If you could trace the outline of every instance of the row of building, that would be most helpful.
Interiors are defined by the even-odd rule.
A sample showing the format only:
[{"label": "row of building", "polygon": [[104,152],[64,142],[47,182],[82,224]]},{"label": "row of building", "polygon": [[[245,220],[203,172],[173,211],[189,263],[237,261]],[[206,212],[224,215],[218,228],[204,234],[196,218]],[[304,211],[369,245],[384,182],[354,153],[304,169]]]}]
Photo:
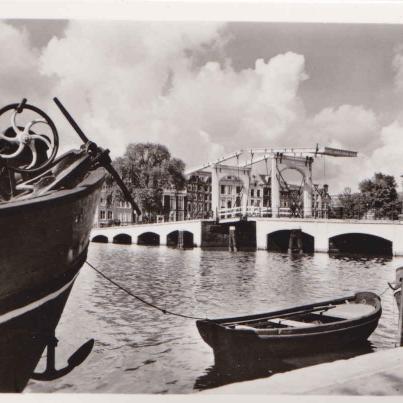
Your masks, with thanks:
[{"label": "row of building", "polygon": [[[207,219],[215,217],[212,205],[212,182],[211,173],[207,171],[199,171],[189,176],[185,189],[177,190],[173,188],[164,190],[162,197],[162,211],[157,215],[150,217],[145,214],[141,217],[141,221],[146,222],[154,221],[161,222],[191,219]],[[237,175],[229,175],[221,179],[219,183],[219,207],[221,211],[230,210],[236,207],[240,207],[242,198],[246,196],[248,206],[257,214],[261,211],[269,211],[271,200],[271,177],[267,175],[257,174],[251,175],[247,190]],[[112,204],[107,203],[106,193],[107,189],[104,186],[97,212],[97,225],[101,226],[110,225],[125,225],[137,221],[128,202],[116,202]],[[290,184],[283,186],[280,190],[280,209],[286,211],[288,215],[302,216],[302,190],[300,186]],[[330,198],[326,184],[322,189],[316,186],[312,202],[313,211],[318,212],[323,216],[327,214],[326,210],[330,207]],[[249,193],[245,195],[245,190]]]}]

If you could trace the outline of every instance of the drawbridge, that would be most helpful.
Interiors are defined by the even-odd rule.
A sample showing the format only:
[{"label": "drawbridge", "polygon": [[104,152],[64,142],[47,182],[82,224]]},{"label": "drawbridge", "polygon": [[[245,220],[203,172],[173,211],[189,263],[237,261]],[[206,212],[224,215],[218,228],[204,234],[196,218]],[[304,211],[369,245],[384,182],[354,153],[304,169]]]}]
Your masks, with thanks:
[{"label": "drawbridge", "polygon": [[[273,217],[287,216],[291,214],[290,208],[280,207],[280,194],[282,189],[289,187],[283,176],[283,171],[289,169],[298,171],[302,176],[302,203],[300,216],[307,218],[312,217],[313,211],[313,196],[321,202],[324,196],[312,182],[312,165],[316,157],[322,156],[352,158],[359,154],[355,151],[317,145],[312,148],[255,148],[239,150],[207,163],[186,171],[187,177],[202,172],[211,174],[212,196],[212,208],[213,214],[216,219],[240,216],[257,215]],[[262,206],[252,206],[249,200],[253,165],[265,162],[267,183],[270,187],[270,205]],[[233,180],[241,184],[240,191],[232,194],[233,202],[227,198],[227,205],[222,205],[222,199],[220,192],[220,183]]]}]

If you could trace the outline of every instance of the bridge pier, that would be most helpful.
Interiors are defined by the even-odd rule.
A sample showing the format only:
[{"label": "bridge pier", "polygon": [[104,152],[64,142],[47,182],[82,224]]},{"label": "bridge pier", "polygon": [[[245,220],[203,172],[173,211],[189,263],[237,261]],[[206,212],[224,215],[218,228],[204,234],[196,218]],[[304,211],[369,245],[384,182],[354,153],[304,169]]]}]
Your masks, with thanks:
[{"label": "bridge pier", "polygon": [[302,233],[301,229],[293,229],[295,230],[291,230],[289,239],[288,252],[293,254],[296,253],[303,253],[303,248]]},{"label": "bridge pier", "polygon": [[177,248],[180,249],[184,249],[184,231],[179,230],[178,233],[178,237]]},{"label": "bridge pier", "polygon": [[325,231],[321,230],[316,236],[315,234],[314,247],[314,252],[324,253],[328,253],[329,249],[329,240]]},{"label": "bridge pier", "polygon": [[229,245],[229,251],[233,252],[237,252],[237,245],[235,231],[236,231],[236,227],[234,226],[230,226],[229,229],[229,237],[228,241]]}]

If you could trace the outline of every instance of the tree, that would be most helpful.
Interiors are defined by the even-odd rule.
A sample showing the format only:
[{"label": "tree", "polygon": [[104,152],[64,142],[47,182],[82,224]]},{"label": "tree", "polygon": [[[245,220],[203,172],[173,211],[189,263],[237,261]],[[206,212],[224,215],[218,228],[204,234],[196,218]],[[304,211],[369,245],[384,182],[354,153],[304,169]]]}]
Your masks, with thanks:
[{"label": "tree", "polygon": [[398,199],[398,196],[396,188],[397,187],[395,179],[393,176],[380,173],[376,173],[372,179],[366,179],[359,184],[359,189],[369,204],[369,208],[374,210],[375,218],[382,218],[397,219],[401,209],[401,203]]},{"label": "tree", "polygon": [[[182,160],[173,158],[165,145],[150,143],[128,144],[124,156],[114,159],[113,164],[142,211],[149,216],[161,213],[162,209],[162,195],[164,189],[171,188],[178,190],[182,190],[186,183],[184,173],[185,164]],[[111,204],[116,200],[124,200],[123,196],[119,189],[111,183],[111,178],[108,178],[107,184],[111,185],[107,194],[107,203]]]},{"label": "tree", "polygon": [[362,194],[358,193],[352,193],[350,188],[345,188],[344,192],[338,196],[339,201],[343,210],[343,218],[352,218],[359,219],[363,217],[367,210],[367,204],[365,198]]}]

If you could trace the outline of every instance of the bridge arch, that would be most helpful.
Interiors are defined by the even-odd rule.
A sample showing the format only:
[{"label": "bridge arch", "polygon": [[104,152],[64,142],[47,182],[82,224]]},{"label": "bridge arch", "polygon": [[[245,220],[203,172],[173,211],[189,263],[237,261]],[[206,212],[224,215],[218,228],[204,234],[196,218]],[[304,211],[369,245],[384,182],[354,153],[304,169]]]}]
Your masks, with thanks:
[{"label": "bridge arch", "polygon": [[107,236],[103,235],[95,235],[91,240],[91,242],[98,243],[108,243],[109,241]]},{"label": "bridge arch", "polygon": [[359,232],[353,232],[349,233],[345,233],[336,235],[329,238],[329,253],[345,253],[378,255],[382,255],[391,256],[393,253],[393,242],[383,237],[367,233]]},{"label": "bridge arch", "polygon": [[140,245],[156,246],[160,245],[160,235],[154,232],[145,232],[139,235],[138,238],[137,244]]},{"label": "bridge arch", "polygon": [[[288,229],[283,230],[278,230],[267,234],[266,239],[266,250],[276,252],[280,252],[285,253],[288,251],[291,232],[294,230]],[[302,238],[302,249],[304,253],[314,253],[314,237],[306,232],[301,232]]]},{"label": "bridge arch", "polygon": [[118,244],[132,244],[132,237],[129,235],[124,233],[120,233],[113,237],[113,243]]},{"label": "bridge arch", "polygon": [[299,172],[302,176],[305,181],[306,176],[307,176],[305,171],[301,168],[296,165],[290,165],[279,169],[279,171],[282,175],[284,171],[290,170]]},{"label": "bridge arch", "polygon": [[[167,246],[173,247],[177,247],[178,246],[179,236],[179,230],[175,230],[167,234],[166,242]],[[194,247],[194,236],[192,232],[188,231],[183,231],[183,247],[186,248],[190,248]]]}]

